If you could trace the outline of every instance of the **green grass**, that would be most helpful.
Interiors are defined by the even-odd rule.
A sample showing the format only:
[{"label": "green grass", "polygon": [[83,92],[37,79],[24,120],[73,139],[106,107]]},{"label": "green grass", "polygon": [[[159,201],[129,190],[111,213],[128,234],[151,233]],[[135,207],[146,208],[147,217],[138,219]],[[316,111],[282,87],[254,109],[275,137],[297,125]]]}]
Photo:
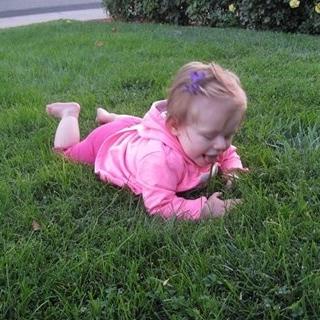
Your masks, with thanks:
[{"label": "green grass", "polygon": [[[320,41],[317,37],[228,29],[195,28],[157,25],[57,22],[0,31],[0,173],[0,318],[7,319],[303,319],[317,319],[320,312],[320,224],[319,220],[320,190],[320,120],[319,63]],[[249,107],[246,121],[235,142],[245,164],[251,168],[251,173],[239,181],[232,195],[240,195],[245,201],[225,219],[199,222],[165,221],[147,215],[140,200],[129,193],[97,181],[90,167],[72,164],[60,158],[50,150],[57,122],[47,117],[44,111],[44,104],[55,101],[77,101],[82,105],[81,126],[83,136],[94,127],[95,107],[103,105],[116,112],[143,115],[153,101],[163,98],[172,76],[181,65],[192,60],[216,61],[239,75],[249,96]],[[42,230],[32,231],[33,219],[40,224]],[[220,186],[218,182],[211,186],[212,191]]]}]

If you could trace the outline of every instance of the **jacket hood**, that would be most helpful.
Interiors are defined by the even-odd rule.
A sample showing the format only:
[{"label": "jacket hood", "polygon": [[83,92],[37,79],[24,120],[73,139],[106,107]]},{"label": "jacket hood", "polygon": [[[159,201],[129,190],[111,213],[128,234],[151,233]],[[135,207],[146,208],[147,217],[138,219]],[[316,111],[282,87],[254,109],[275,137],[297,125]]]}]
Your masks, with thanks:
[{"label": "jacket hood", "polygon": [[145,115],[142,120],[141,125],[138,130],[140,136],[145,138],[159,140],[167,145],[176,149],[182,150],[182,149],[177,139],[168,129],[166,125],[166,107],[167,103],[166,99],[161,101],[157,101],[153,103],[149,111]]},{"label": "jacket hood", "polygon": [[138,125],[138,132],[140,136],[144,138],[158,140],[171,148],[175,149],[181,153],[187,162],[196,165],[184,152],[178,140],[168,129],[166,125],[166,112],[167,100],[161,100],[153,103],[149,111],[145,115],[142,120],[141,125]]}]

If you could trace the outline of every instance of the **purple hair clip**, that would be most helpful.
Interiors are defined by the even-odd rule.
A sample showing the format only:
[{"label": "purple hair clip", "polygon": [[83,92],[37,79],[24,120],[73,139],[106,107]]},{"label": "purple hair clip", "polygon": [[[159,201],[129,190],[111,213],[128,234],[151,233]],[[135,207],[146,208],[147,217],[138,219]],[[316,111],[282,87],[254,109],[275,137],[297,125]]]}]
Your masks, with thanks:
[{"label": "purple hair clip", "polygon": [[200,87],[201,81],[205,79],[205,73],[203,72],[194,71],[190,73],[190,75],[191,83],[185,85],[185,90],[191,94],[196,94],[200,92]]}]

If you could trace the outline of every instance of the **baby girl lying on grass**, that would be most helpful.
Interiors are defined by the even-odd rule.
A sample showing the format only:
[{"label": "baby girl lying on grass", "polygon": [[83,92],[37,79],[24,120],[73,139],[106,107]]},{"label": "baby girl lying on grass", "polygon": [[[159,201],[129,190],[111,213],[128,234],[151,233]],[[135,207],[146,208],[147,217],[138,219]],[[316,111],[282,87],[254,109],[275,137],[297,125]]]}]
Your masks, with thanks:
[{"label": "baby girl lying on grass", "polygon": [[214,63],[206,64],[198,62],[191,62],[182,67],[178,72],[173,82],[166,100],[154,102],[150,109],[143,118],[127,115],[118,115],[99,108],[97,112],[97,120],[101,125],[90,133],[84,140],[80,141],[78,120],[80,108],[78,103],[55,103],[47,105],[47,113],[61,120],[55,133],[54,149],[69,159],[94,166],[95,172],[101,180],[121,187],[128,186],[134,194],[142,195],[146,209],[153,215],[157,214],[165,218],[173,217],[196,220],[202,218],[223,216],[226,212],[239,203],[239,199],[222,199],[219,192],[214,193],[208,198],[203,196],[192,200],[177,196],[177,194],[197,187],[210,177],[210,170],[214,166],[226,176],[231,176],[236,172],[245,172],[249,169],[243,168],[240,158],[231,142],[241,123],[245,113],[247,104],[246,95],[237,76],[231,72]]}]

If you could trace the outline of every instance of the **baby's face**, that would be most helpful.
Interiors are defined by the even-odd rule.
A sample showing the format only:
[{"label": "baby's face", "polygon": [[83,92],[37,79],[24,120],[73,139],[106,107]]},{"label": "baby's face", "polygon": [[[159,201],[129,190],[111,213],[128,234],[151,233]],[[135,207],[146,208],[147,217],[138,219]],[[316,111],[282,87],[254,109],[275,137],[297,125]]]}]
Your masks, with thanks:
[{"label": "baby's face", "polygon": [[173,132],[177,137],[184,151],[188,157],[200,167],[208,166],[216,162],[218,156],[222,154],[231,144],[232,139],[237,130],[240,125],[245,109],[237,106],[234,106],[229,99],[223,98],[214,100],[203,96],[197,96],[193,98],[186,124],[181,125]]}]

